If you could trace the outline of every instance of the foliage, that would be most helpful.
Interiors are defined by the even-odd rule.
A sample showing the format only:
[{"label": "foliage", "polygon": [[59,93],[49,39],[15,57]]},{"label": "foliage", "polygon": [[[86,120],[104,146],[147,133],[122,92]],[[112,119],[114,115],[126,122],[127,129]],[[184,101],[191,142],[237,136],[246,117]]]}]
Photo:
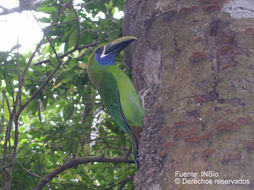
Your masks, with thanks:
[{"label": "foliage", "polygon": [[[44,17],[37,18],[38,22],[46,25],[44,38],[38,46],[37,51],[33,50],[28,54],[20,55],[16,46],[7,52],[0,52],[1,63],[0,68],[1,85],[0,104],[1,113],[0,120],[0,140],[2,147],[0,151],[2,159],[1,165],[2,173],[1,181],[3,182],[5,168],[9,169],[13,167],[11,182],[11,189],[33,189],[42,177],[73,158],[95,156],[103,158],[122,158],[131,159],[131,149],[129,139],[103,110],[103,105],[96,91],[89,82],[85,67],[93,46],[98,45],[121,36],[121,19],[115,19],[113,16],[116,9],[122,10],[124,1],[104,0],[87,0],[75,2],[65,0],[55,1],[45,0],[36,11],[46,13]],[[136,170],[136,166],[132,163],[102,162],[90,162],[65,170],[51,180],[42,189],[116,189],[123,185],[125,189],[133,189],[131,178]],[[117,59],[118,64],[124,61],[121,54]],[[98,16],[98,20],[93,19],[102,13],[106,14],[104,19]],[[8,140],[8,129],[11,137]],[[14,147],[17,142],[17,148]]]}]

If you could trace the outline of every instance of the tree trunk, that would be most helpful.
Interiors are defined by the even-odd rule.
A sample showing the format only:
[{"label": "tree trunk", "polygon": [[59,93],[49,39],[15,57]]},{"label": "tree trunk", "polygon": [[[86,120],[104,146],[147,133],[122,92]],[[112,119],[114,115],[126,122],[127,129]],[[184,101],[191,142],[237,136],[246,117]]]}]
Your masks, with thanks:
[{"label": "tree trunk", "polygon": [[[254,131],[253,126],[254,116],[254,0],[148,0],[144,1],[138,0],[127,0],[125,4],[124,35],[132,35],[139,38],[131,47],[126,50],[127,64],[133,71],[133,79],[137,89],[144,100],[144,104],[147,111],[145,118],[139,146],[139,157],[141,166],[136,174],[134,181],[136,189],[152,190],[181,189],[224,189],[254,189]],[[205,177],[202,172],[210,171],[209,176]]]},{"label": "tree trunk", "polygon": [[2,170],[2,185],[1,186],[3,190],[10,190],[11,188],[11,177],[9,171],[8,173],[6,168]]}]

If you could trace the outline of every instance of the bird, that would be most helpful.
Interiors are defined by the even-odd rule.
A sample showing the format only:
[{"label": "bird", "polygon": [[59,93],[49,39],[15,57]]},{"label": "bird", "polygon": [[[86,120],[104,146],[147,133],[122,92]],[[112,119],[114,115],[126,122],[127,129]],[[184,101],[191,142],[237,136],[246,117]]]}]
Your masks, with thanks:
[{"label": "bird", "polygon": [[131,80],[124,71],[114,64],[115,58],[120,52],[130,44],[138,38],[131,36],[125,36],[120,38],[116,39],[109,43],[94,50],[89,59],[87,68],[88,72],[88,76],[91,82],[95,87],[98,91],[101,97],[104,106],[118,126],[125,132],[129,134],[131,140],[131,144],[133,152],[136,165],[139,167],[138,155],[138,151],[139,135],[141,131],[142,123],[143,118],[145,114],[145,111],[142,107],[136,90]]}]

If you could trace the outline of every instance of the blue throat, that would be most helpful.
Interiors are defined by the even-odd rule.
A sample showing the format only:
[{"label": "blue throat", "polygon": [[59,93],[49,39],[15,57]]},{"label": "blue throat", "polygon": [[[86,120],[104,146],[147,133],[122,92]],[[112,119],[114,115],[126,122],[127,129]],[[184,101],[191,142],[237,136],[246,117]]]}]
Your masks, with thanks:
[{"label": "blue throat", "polygon": [[102,58],[100,58],[100,55],[96,54],[95,59],[96,57],[96,60],[100,65],[105,66],[114,65],[114,62],[116,55],[117,54],[113,53],[111,54],[110,54]]}]

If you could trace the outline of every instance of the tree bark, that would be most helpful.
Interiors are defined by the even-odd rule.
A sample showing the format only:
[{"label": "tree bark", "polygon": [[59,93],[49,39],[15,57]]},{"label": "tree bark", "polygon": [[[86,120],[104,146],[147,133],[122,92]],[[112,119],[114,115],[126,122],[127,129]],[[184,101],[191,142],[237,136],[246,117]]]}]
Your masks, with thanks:
[{"label": "tree bark", "polygon": [[[138,0],[127,0],[125,4],[124,35],[133,35],[139,39],[126,51],[126,63],[133,71],[133,79],[137,89],[144,101],[144,107],[148,110],[143,122],[143,129],[140,140],[139,151],[140,167],[134,179],[136,189],[153,190],[180,189],[224,189],[254,189],[254,131],[253,127],[254,99],[254,1],[250,0],[150,0],[143,1]],[[198,175],[185,178],[190,180],[194,179],[212,180],[212,185],[203,184],[195,185],[192,181],[189,185],[183,184],[184,177],[179,176],[179,172],[192,172]],[[244,180],[244,184],[231,184],[216,184],[222,182],[228,183],[224,180]],[[203,171],[216,172],[210,177],[201,177]],[[176,180],[181,180],[178,185]]]}]

